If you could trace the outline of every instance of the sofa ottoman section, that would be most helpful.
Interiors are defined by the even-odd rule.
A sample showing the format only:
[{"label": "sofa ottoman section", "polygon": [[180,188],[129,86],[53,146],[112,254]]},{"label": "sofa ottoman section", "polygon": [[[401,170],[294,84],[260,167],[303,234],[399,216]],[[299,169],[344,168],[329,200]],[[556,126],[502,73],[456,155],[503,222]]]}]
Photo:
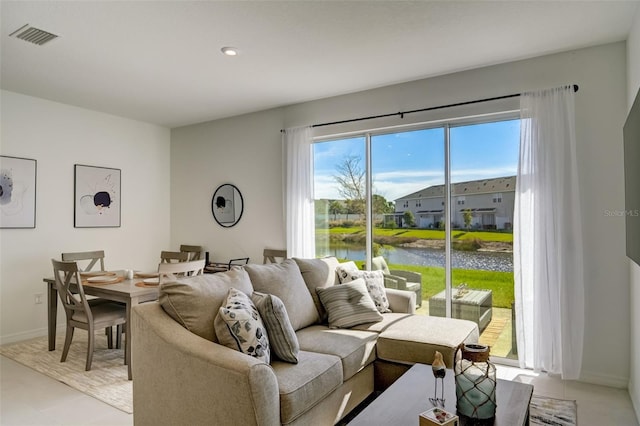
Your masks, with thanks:
[{"label": "sofa ottoman section", "polygon": [[365,367],[373,362],[376,357],[376,349],[375,349],[378,333],[369,331],[363,331],[351,329],[331,329],[324,325],[316,325],[300,330],[296,333],[301,350],[334,355],[340,358],[342,365],[344,381],[348,380]]},{"label": "sofa ottoman section", "polygon": [[273,361],[271,365],[277,379],[280,397],[280,423],[285,424],[290,423],[313,407],[343,384],[342,365],[340,360],[337,356],[303,351],[299,351],[299,364],[293,364],[281,361]]},{"label": "sofa ottoman section", "polygon": [[403,318],[392,324],[380,333],[377,345],[377,355],[379,359],[396,363],[411,365],[415,363],[431,364],[436,350],[442,353],[447,368],[452,368],[456,348],[462,343],[478,343],[479,333],[477,324],[471,321],[416,315]]}]

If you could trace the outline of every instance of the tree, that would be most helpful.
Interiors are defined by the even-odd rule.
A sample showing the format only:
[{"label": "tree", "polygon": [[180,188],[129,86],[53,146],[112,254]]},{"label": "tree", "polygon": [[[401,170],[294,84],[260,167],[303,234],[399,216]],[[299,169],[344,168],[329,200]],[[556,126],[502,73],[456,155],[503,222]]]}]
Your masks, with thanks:
[{"label": "tree", "polygon": [[360,162],[360,157],[352,155],[345,157],[343,162],[336,166],[337,175],[334,175],[334,178],[339,185],[338,192],[345,200],[347,207],[348,213],[364,214],[365,201],[365,172],[362,168]]},{"label": "tree", "polygon": [[404,212],[403,216],[403,220],[405,225],[411,227],[415,226],[415,221],[413,213],[409,210],[408,210]]},{"label": "tree", "polygon": [[347,211],[343,205],[340,201],[336,200],[332,200],[329,204],[328,210],[330,214],[334,215],[334,220],[336,220],[336,216],[339,214],[343,214]]},{"label": "tree", "polygon": [[393,202],[387,201],[385,197],[381,195],[375,194],[372,197],[373,214],[379,214],[394,213],[395,209]]},{"label": "tree", "polygon": [[472,220],[472,213],[470,209],[466,209],[463,211],[463,215],[464,225],[467,230],[467,233],[470,229]]}]

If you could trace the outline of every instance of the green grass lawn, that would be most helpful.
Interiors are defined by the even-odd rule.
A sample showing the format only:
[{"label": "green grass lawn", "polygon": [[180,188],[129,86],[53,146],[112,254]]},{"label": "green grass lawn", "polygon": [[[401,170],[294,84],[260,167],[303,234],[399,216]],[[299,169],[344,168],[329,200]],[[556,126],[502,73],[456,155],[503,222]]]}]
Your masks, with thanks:
[{"label": "green grass lawn", "polygon": [[[492,290],[492,299],[494,307],[507,308],[511,309],[511,304],[514,299],[514,281],[513,272],[505,272],[459,269],[452,269],[452,286],[455,287],[462,283],[466,283],[468,288]],[[406,265],[390,264],[388,268],[406,270],[422,273],[422,289],[423,299],[426,300],[445,289],[445,268],[437,267]],[[361,269],[363,262],[356,262]]]},{"label": "green grass lawn", "polygon": [[[379,237],[393,237],[422,239],[443,240],[445,237],[445,232],[440,230],[422,229],[413,228],[407,229],[392,229],[374,228],[374,236]],[[501,242],[513,242],[513,234],[506,232],[474,231],[454,230],[451,232],[453,240],[470,240],[477,239],[482,241]],[[316,229],[316,235],[336,235],[340,234],[359,235],[364,235],[365,231],[363,227],[335,227],[327,229]]]}]

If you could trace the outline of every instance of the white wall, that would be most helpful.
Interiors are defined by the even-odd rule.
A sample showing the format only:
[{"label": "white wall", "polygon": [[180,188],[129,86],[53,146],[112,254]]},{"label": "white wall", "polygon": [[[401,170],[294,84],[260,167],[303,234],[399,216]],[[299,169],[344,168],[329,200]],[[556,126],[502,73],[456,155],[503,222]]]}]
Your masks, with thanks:
[{"label": "white wall", "polygon": [[[640,266],[629,260],[630,274],[630,287],[631,333],[630,376],[629,391],[636,413],[636,417],[640,419]],[[630,109],[637,93],[640,88],[640,6],[638,6],[635,15],[631,32],[627,41],[627,101],[628,109]]]},{"label": "white wall", "polygon": [[[168,129],[2,90],[0,94],[1,110],[1,154],[37,159],[37,175],[36,229],[0,229],[0,343],[6,343],[46,334],[46,288],[42,280],[46,276],[52,276],[51,258],[60,258],[60,252],[105,249],[107,268],[156,268],[160,250],[169,247],[170,237],[169,187],[170,183],[169,163],[170,133]],[[74,229],[73,208],[74,164],[102,166],[121,169],[122,187],[121,228],[86,229]],[[35,293],[45,294],[44,304],[34,304]],[[59,307],[58,324],[64,324],[64,314]]]},{"label": "white wall", "polygon": [[[260,262],[263,246],[284,244],[281,179],[280,128],[427,107],[573,83],[581,85],[576,97],[576,118],[579,168],[585,236],[586,326],[583,380],[626,387],[629,375],[629,268],[624,251],[624,220],[604,216],[604,210],[622,209],[624,205],[622,130],[627,105],[625,42],[606,45],[468,71],[295,105],[284,108],[182,128],[172,132],[172,193],[174,200],[172,211],[172,244],[187,240],[204,244],[221,260],[240,254],[250,255],[253,262]],[[223,229],[213,222],[209,212],[210,198],[217,185],[228,181],[238,185],[245,195],[246,215],[236,229]],[[349,127],[336,126],[317,129],[317,134],[412,121],[425,117],[407,116],[404,120],[394,119],[363,122]],[[472,109],[457,108],[427,115],[432,118],[447,114],[462,115]],[[495,105],[478,105],[483,110],[495,109]]]},{"label": "white wall", "polygon": [[[282,184],[282,157],[281,146],[282,110],[276,109],[267,111],[175,129],[171,133],[171,190],[172,198],[171,215],[177,219],[171,222],[171,240],[173,245],[186,244],[203,245],[210,254],[212,260],[225,262],[232,258],[249,257],[252,263],[262,263],[262,248],[285,248]],[[239,222],[234,227],[224,228],[216,223],[211,212],[211,199],[217,187],[226,183],[234,184],[240,191],[244,200],[244,212]]]}]

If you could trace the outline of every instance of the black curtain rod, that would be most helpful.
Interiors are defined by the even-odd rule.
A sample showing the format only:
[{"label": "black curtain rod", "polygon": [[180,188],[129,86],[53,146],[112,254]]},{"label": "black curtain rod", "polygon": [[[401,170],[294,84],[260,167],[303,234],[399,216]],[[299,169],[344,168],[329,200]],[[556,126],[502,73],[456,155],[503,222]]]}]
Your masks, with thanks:
[{"label": "black curtain rod", "polygon": [[[516,97],[520,96],[522,94],[509,94],[511,95],[506,95],[482,99],[456,103],[445,105],[412,110],[401,112],[390,113],[356,118],[338,121],[315,124],[310,127],[314,128],[347,123],[367,120],[383,118],[394,116],[399,116],[404,119],[404,115],[409,114],[429,111],[454,107],[504,99]],[[573,88],[574,92],[579,91],[579,86],[574,83]],[[284,128],[281,132],[285,132]]]}]

